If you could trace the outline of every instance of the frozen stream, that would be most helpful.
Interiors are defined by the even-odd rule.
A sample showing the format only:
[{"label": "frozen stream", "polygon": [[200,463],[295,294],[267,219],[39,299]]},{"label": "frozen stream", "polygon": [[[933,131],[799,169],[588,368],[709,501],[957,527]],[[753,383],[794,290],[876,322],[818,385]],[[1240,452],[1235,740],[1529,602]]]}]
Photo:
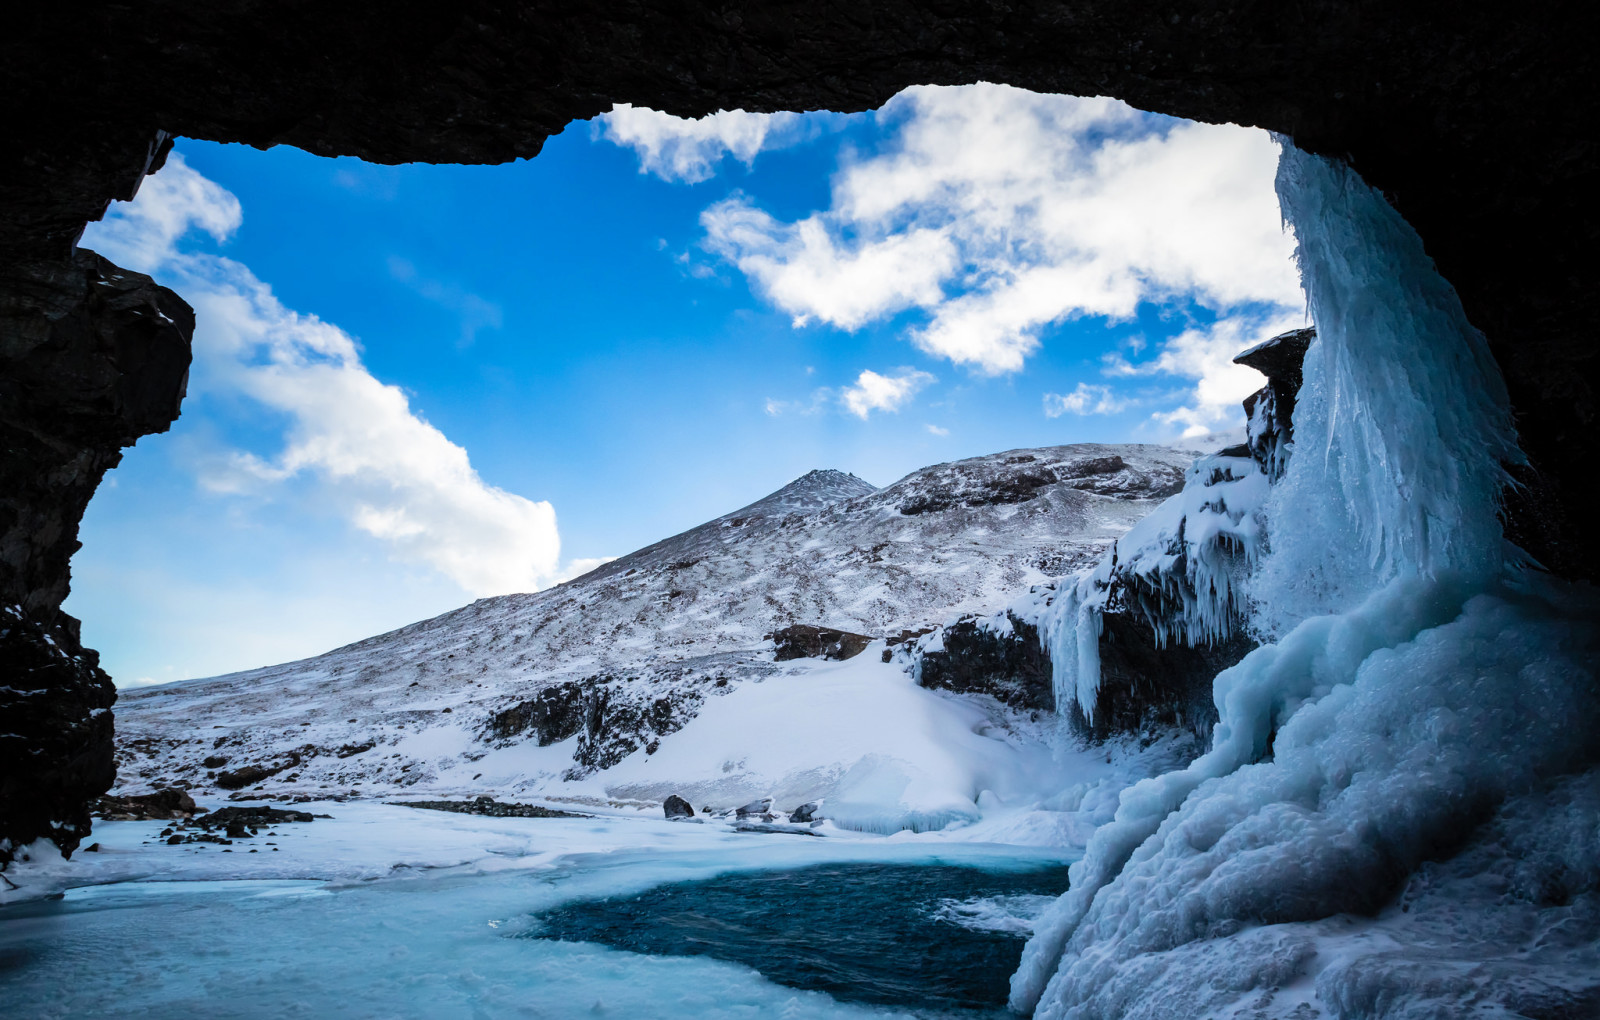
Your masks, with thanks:
[{"label": "frozen stream", "polygon": [[[988,968],[1003,957],[1002,986],[1042,895],[1064,882],[1061,857],[1036,849],[929,838],[817,838],[732,832],[727,826],[624,817],[585,819],[493,819],[351,803],[317,807],[336,816],[229,846],[169,846],[155,841],[162,822],[101,823],[95,834],[103,849],[32,870],[34,882],[72,885],[63,898],[14,901],[0,911],[0,1015],[23,1017],[701,1017],[982,1016],[967,985],[949,985],[917,1003],[918,973],[943,974],[964,962]],[[675,910],[668,923],[738,931],[736,944],[685,949],[662,932],[641,939],[638,908],[653,898]],[[842,1000],[824,992],[830,967],[847,983],[865,971],[850,969],[863,944],[906,954],[903,968],[881,957],[873,962],[891,987]],[[608,908],[636,903],[622,937],[599,937]],[[762,917],[772,918],[774,937],[795,952],[748,953],[761,939]],[[543,914],[571,927],[555,939]],[[805,954],[804,977],[783,966]]]}]

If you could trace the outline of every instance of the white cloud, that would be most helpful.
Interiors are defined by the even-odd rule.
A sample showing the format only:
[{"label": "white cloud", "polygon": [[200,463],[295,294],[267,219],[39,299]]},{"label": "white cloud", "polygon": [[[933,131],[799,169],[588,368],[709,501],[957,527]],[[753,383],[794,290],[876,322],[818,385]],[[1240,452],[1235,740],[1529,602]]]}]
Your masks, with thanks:
[{"label": "white cloud", "polygon": [[795,222],[781,222],[739,194],[703,213],[707,248],[739,268],[768,299],[802,325],[814,319],[849,331],[915,307],[928,317],[910,336],[926,352],[991,375],[1016,371],[1035,349],[1045,326],[1081,315],[1128,319],[1143,300],[1192,299],[1218,313],[1249,305],[1296,307],[1304,304],[1273,189],[1277,147],[1262,130],[1152,119],[1115,100],[1038,95],[1003,86],[979,85],[960,88],[918,87],[899,94],[880,115],[901,124],[883,152],[844,164],[834,181],[831,206]]},{"label": "white cloud", "polygon": [[1265,338],[1305,325],[1304,314],[1281,311],[1264,315],[1241,315],[1215,322],[1212,326],[1189,329],[1163,344],[1157,356],[1145,362],[1130,363],[1117,352],[1106,355],[1104,373],[1114,377],[1169,375],[1195,381],[1189,402],[1173,410],[1154,414],[1153,419],[1163,425],[1181,427],[1183,436],[1201,436],[1221,427],[1238,424],[1242,418],[1241,400],[1265,384],[1265,378],[1254,369],[1232,363],[1232,357]]},{"label": "white cloud", "polygon": [[800,122],[800,115],[789,113],[766,115],[724,110],[698,119],[684,119],[646,108],[620,104],[596,120],[596,131],[608,141],[634,149],[640,159],[640,171],[655,174],[664,179],[692,183],[711,178],[721,160],[729,155],[748,166],[768,142]]},{"label": "white cloud", "polygon": [[236,198],[173,156],[164,170],[146,181],[134,203],[118,205],[95,231],[92,243],[114,261],[154,274],[180,291],[196,307],[195,372],[209,392],[225,388],[244,395],[286,419],[283,449],[268,458],[237,452],[227,467],[204,480],[215,489],[239,492],[297,477],[311,478],[350,524],[386,544],[396,558],[430,566],[475,596],[533,590],[559,577],[559,541],[554,508],[487,484],[471,466],[467,453],[416,413],[403,390],[378,380],[364,367],[356,340],[331,323],[287,309],[246,266],[224,257],[183,252],[176,243],[193,226],[222,239],[237,228],[241,214]]},{"label": "white cloud", "polygon": [[947,437],[950,433],[948,429],[929,423],[924,426],[926,432],[938,437]]},{"label": "white cloud", "polygon": [[1056,418],[1068,413],[1079,415],[1102,414],[1115,414],[1127,408],[1131,402],[1116,396],[1109,386],[1093,385],[1080,382],[1071,394],[1046,393],[1043,398],[1044,412],[1047,417]]},{"label": "white cloud", "polygon": [[841,399],[847,410],[865,420],[873,410],[896,412],[913,398],[920,390],[938,380],[927,372],[903,367],[895,376],[887,376],[868,370],[861,371],[855,384],[844,389],[841,394]]}]

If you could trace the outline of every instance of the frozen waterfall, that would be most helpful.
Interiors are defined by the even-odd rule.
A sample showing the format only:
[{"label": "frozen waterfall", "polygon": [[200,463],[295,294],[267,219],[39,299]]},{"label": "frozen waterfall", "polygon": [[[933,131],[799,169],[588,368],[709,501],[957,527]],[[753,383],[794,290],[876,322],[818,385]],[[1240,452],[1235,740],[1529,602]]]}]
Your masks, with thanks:
[{"label": "frozen waterfall", "polygon": [[[1277,182],[1282,209],[1298,238],[1298,260],[1319,337],[1307,354],[1295,422],[1295,455],[1268,499],[1271,548],[1248,581],[1255,630],[1270,642],[1215,678],[1214,698],[1220,717],[1209,752],[1185,769],[1141,782],[1123,793],[1114,821],[1099,829],[1071,873],[1071,888],[1041,919],[1012,983],[1012,1009],[1049,1018],[1200,1016],[1249,1005],[1264,1015],[1431,1016],[1483,986],[1518,995],[1539,984],[1537,963],[1571,974],[1576,951],[1595,969],[1595,879],[1562,878],[1565,900],[1588,895],[1588,908],[1521,946],[1494,934],[1512,911],[1571,910],[1570,902],[1505,899],[1507,861],[1472,842],[1486,820],[1509,817],[1593,763],[1587,739],[1597,721],[1595,600],[1589,592],[1522,569],[1504,543],[1496,512],[1506,464],[1519,461],[1505,390],[1494,361],[1409,225],[1349,168],[1285,145]],[[1429,860],[1481,893],[1384,919],[1407,877]],[[1595,818],[1574,808],[1526,837],[1569,848],[1600,847]],[[1439,936],[1424,936],[1431,911],[1449,911],[1448,943],[1472,963],[1441,977],[1430,971]],[[1352,930],[1390,923],[1373,942],[1350,941]],[[1593,805],[1587,788],[1559,797]]]}]

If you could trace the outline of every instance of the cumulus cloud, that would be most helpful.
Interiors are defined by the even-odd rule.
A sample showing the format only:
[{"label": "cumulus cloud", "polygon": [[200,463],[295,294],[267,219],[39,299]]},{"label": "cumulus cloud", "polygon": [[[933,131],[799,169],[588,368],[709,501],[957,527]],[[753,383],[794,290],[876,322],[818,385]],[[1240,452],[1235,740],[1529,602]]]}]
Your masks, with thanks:
[{"label": "cumulus cloud", "polygon": [[938,380],[930,373],[909,368],[901,368],[896,375],[887,376],[868,370],[861,371],[856,383],[842,390],[841,400],[847,410],[865,421],[873,410],[896,412],[913,398],[917,392]]},{"label": "cumulus cloud", "polygon": [[880,115],[898,128],[880,153],[846,162],[834,179],[830,207],[790,223],[775,218],[746,196],[737,194],[708,208],[702,216],[706,247],[742,271],[761,294],[801,325],[817,320],[850,331],[914,308],[927,316],[909,335],[921,350],[990,375],[1020,370],[1047,326],[1081,315],[1126,320],[1143,301],[1191,300],[1222,315],[1243,307],[1292,307],[1304,304],[1272,186],[1278,150],[1265,131],[1152,118],[1114,100],[1038,95],[999,85],[910,88],[891,101]]},{"label": "cumulus cloud", "polygon": [[1210,326],[1190,328],[1165,343],[1154,358],[1133,364],[1117,353],[1106,354],[1104,372],[1112,377],[1174,376],[1195,382],[1189,401],[1173,410],[1155,413],[1155,422],[1179,429],[1185,437],[1200,436],[1241,421],[1240,401],[1266,383],[1264,377],[1256,370],[1233,363],[1232,357],[1267,337],[1306,325],[1303,313],[1281,311],[1267,314],[1241,315],[1219,321]]},{"label": "cumulus cloud", "polygon": [[298,477],[313,479],[351,525],[385,543],[397,558],[430,566],[476,596],[531,590],[560,577],[557,521],[550,503],[532,501],[486,483],[472,467],[466,451],[421,417],[400,388],[377,380],[363,365],[357,341],[331,323],[287,309],[246,266],[224,257],[186,252],[177,243],[193,227],[223,241],[238,226],[242,215],[236,198],[192,169],[175,153],[162,172],[146,180],[135,202],[115,207],[92,240],[112,260],[155,275],[178,289],[196,307],[195,368],[208,390],[227,389],[246,396],[286,421],[282,449],[269,456],[238,452],[206,480],[215,488],[237,492]]},{"label": "cumulus cloud", "polygon": [[1048,393],[1043,396],[1044,412],[1047,417],[1056,418],[1068,413],[1079,415],[1102,414],[1115,414],[1127,408],[1131,402],[1118,397],[1108,386],[1079,383],[1073,392],[1066,394]]},{"label": "cumulus cloud", "polygon": [[789,113],[767,115],[750,113],[740,110],[718,112],[698,119],[684,119],[646,108],[621,103],[595,121],[598,135],[616,144],[633,149],[639,157],[641,173],[652,173],[666,180],[694,183],[711,178],[724,157],[731,156],[748,166],[765,146],[801,122],[800,115]]}]

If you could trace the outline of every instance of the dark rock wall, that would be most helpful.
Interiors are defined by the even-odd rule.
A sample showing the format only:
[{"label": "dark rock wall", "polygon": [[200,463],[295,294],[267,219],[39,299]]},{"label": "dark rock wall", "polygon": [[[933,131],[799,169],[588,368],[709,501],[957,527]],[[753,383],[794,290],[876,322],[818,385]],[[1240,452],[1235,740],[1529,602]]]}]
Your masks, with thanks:
[{"label": "dark rock wall", "polygon": [[193,312],[179,297],[140,274],[120,270],[91,252],[78,250],[70,261],[14,264],[0,278],[0,867],[7,863],[15,847],[46,835],[69,853],[89,831],[88,803],[115,781],[112,706],[116,692],[93,651],[82,649],[77,621],[62,612],[81,515],[105,472],[120,462],[123,449],[142,435],[165,430],[177,416],[189,367]]},{"label": "dark rock wall", "polygon": [[944,629],[942,637],[943,651],[922,652],[918,660],[917,681],[922,687],[993,696],[1001,702],[1018,709],[1054,712],[1056,707],[1050,658],[1043,648],[1037,627],[1010,615],[1010,633],[978,625],[978,621],[962,621]]}]

